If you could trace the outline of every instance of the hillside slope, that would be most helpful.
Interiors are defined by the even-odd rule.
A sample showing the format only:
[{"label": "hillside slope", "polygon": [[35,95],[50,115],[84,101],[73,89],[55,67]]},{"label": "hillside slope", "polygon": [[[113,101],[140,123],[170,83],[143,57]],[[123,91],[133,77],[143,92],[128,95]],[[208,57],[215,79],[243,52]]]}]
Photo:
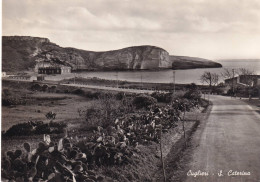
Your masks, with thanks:
[{"label": "hillside slope", "polygon": [[201,58],[192,57],[182,56],[170,56],[170,58],[169,58],[172,62],[172,68],[175,69],[185,69],[202,68],[218,68],[223,66],[219,63],[209,60]]},{"label": "hillside slope", "polygon": [[[192,68],[196,68],[196,66],[213,67],[217,65],[213,62],[205,61],[201,59],[197,58],[184,59],[184,57],[178,56],[170,56],[168,52],[161,48],[147,45],[141,46],[130,47],[117,50],[102,52],[96,52],[83,50],[72,48],[63,48],[51,42],[46,38],[23,36],[3,36],[2,43],[2,67],[3,71],[12,72],[24,71],[36,68],[44,62],[54,66],[57,65],[61,65],[70,66],[74,70],[136,70],[140,69],[153,70],[169,68],[180,69],[187,68],[187,64]],[[194,65],[191,61],[195,61]]]}]

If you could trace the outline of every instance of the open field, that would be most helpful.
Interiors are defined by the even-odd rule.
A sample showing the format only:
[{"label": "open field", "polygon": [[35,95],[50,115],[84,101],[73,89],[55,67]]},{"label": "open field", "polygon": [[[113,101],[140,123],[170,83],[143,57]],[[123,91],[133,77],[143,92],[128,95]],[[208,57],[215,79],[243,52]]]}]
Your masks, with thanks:
[{"label": "open field", "polygon": [[[174,98],[171,94],[157,93],[150,95],[130,94],[104,91],[86,88],[70,87],[62,85],[56,85],[54,90],[52,85],[33,83],[28,83],[18,84],[14,82],[5,82],[3,85],[5,104],[3,107],[3,120],[2,127],[5,131],[13,125],[30,121],[43,121],[47,124],[50,120],[45,117],[45,114],[51,111],[56,114],[56,118],[52,121],[56,123],[62,122],[68,124],[67,130],[68,136],[63,133],[55,134],[50,134],[51,141],[56,145],[60,142],[59,138],[67,139],[79,150],[87,154],[87,161],[84,162],[91,171],[84,171],[88,175],[94,172],[95,178],[100,175],[105,176],[106,181],[116,180],[117,181],[151,181],[157,179],[162,181],[162,168],[160,158],[160,140],[162,144],[162,153],[163,159],[169,158],[169,153],[171,158],[178,159],[185,147],[184,143],[195,129],[199,120],[202,120],[205,113],[201,113],[207,107],[207,103],[203,100],[198,99],[199,93],[195,90],[178,91]],[[28,142],[32,150],[35,149],[39,150],[43,139],[43,135],[17,136],[6,136],[4,132],[2,139],[2,156],[13,151],[21,150],[25,155],[26,151],[23,147],[24,142]],[[71,160],[65,148],[62,152],[67,157],[66,161]],[[185,133],[186,138],[184,138],[183,122],[185,122]],[[100,155],[100,149],[106,150],[104,154]],[[77,179],[81,176],[74,171]],[[5,174],[7,178],[14,174]],[[105,161],[103,156],[109,156]],[[42,154],[35,153],[41,157]],[[176,156],[171,156],[173,152]],[[93,147],[87,148],[92,145]]]},{"label": "open field", "polygon": [[86,107],[94,102],[81,96],[70,94],[45,93],[31,93],[33,94],[26,96],[30,98],[31,103],[24,105],[11,106],[7,107],[2,107],[2,130],[6,130],[14,124],[30,121],[48,121],[45,116],[45,114],[51,111],[57,114],[55,122],[65,122],[71,124],[77,122],[77,123],[81,122],[78,113],[78,109]]}]

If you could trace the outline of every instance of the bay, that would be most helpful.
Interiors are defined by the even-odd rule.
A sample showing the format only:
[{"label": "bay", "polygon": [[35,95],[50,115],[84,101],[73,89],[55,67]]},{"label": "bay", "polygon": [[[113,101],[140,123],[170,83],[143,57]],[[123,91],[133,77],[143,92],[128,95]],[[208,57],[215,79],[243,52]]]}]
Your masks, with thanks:
[{"label": "bay", "polygon": [[[88,72],[88,71],[77,73],[76,76],[85,78],[92,77],[96,77],[102,79],[118,80],[122,80],[134,82],[138,82],[161,83],[173,83],[174,77],[173,70],[169,70],[151,71],[144,70],[142,71],[106,71]],[[224,68],[233,69],[237,70],[240,68],[245,68],[251,70],[253,70],[255,74],[260,74],[260,60],[221,60],[217,61],[222,64],[223,68],[209,68],[197,69],[179,70],[175,70],[175,83],[186,84],[192,83],[201,84],[200,77],[205,71],[209,71],[213,73],[221,74]],[[224,79],[220,77],[220,83]]]}]

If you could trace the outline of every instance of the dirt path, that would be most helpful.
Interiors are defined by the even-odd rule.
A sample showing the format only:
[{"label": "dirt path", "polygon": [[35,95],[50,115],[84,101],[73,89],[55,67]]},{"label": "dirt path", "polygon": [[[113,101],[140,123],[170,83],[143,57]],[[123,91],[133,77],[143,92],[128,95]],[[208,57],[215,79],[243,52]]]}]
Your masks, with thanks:
[{"label": "dirt path", "polygon": [[[255,182],[260,181],[260,116],[254,109],[238,99],[232,99],[228,97],[218,96],[212,96],[213,107],[210,115],[204,124],[202,124],[200,129],[196,132],[191,143],[192,143],[194,150],[187,150],[192,153],[190,156],[186,154],[185,158],[190,160],[185,167],[186,182],[218,182],[242,182],[246,181]],[[197,173],[196,178],[194,175]]]},{"label": "dirt path", "polygon": [[[111,87],[101,86],[93,85],[89,85],[73,84],[60,84],[63,85],[68,86],[79,87],[88,88],[97,89],[104,90],[119,91],[123,92],[138,93],[148,93],[150,94],[156,91],[152,90],[146,90],[130,89],[123,88]],[[162,92],[164,91],[159,91]]]}]

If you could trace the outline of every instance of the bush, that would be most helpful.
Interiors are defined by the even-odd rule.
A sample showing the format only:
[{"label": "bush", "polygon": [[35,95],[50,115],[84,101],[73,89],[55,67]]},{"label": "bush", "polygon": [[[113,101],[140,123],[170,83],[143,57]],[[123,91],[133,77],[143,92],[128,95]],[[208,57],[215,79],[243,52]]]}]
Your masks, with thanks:
[{"label": "bush", "polygon": [[133,105],[138,109],[144,108],[147,109],[151,106],[157,103],[156,99],[150,96],[142,94],[143,95],[140,95],[134,98],[133,101]]},{"label": "bush", "polygon": [[83,96],[85,93],[82,89],[77,89],[71,92],[74,94]]},{"label": "bush", "polygon": [[101,97],[102,95],[102,93],[98,91],[97,91],[93,93],[92,92],[91,98],[93,98],[97,99]]},{"label": "bush", "polygon": [[201,93],[197,85],[193,83],[191,84],[186,86],[187,92],[184,93],[183,98],[185,98],[191,100],[200,100],[201,96]]},{"label": "bush", "polygon": [[22,105],[26,104],[26,101],[19,98],[9,97],[6,97],[2,98],[2,106],[7,106],[18,105]]},{"label": "bush", "polygon": [[36,91],[40,91],[42,88],[39,84],[35,84],[31,86],[31,90]]},{"label": "bush", "polygon": [[189,84],[185,86],[187,90],[197,90],[198,88],[198,86],[194,83],[190,83],[192,84]]},{"label": "bush", "polygon": [[32,130],[33,130],[33,127],[35,127],[35,124],[30,122],[26,123],[22,123],[14,125],[4,133],[4,136],[19,136],[30,135]]},{"label": "bush", "polygon": [[96,107],[91,107],[89,108],[84,111],[85,113],[85,118],[88,123],[92,122],[90,123],[93,125],[99,124],[96,122],[100,121],[101,113],[100,108]]},{"label": "bush", "polygon": [[81,89],[77,89],[73,91],[72,92],[72,93],[78,95],[86,97],[92,99],[97,99],[102,95],[101,92],[97,91],[94,92],[90,91],[86,91]]},{"label": "bush", "polygon": [[56,113],[55,113],[51,111],[47,113],[46,112],[45,117],[50,120],[54,120],[56,117]]},{"label": "bush", "polygon": [[116,95],[116,99],[118,100],[122,100],[125,96],[125,93],[123,92],[118,92]]},{"label": "bush", "polygon": [[63,132],[64,128],[65,128],[68,126],[64,123],[53,123],[55,122],[44,123],[41,121],[28,121],[30,122],[22,123],[21,123],[14,125],[5,132],[4,131],[3,136],[9,137],[12,136],[27,136],[37,134],[58,134]]},{"label": "bush", "polygon": [[47,86],[49,85],[43,85],[42,87],[42,91],[45,92],[47,91],[49,87]]},{"label": "bush", "polygon": [[224,94],[224,90],[220,87],[219,86],[217,87],[213,87],[212,90],[213,95],[214,94],[218,94],[219,95]]},{"label": "bush", "polygon": [[10,90],[8,89],[3,89],[2,93],[2,97],[7,97],[11,95],[12,94]]},{"label": "bush", "polygon": [[150,95],[154,98],[157,99],[158,102],[169,103],[172,101],[172,93],[166,93],[154,92]]},{"label": "bush", "polygon": [[55,93],[57,87],[56,86],[52,86],[50,87],[49,88],[49,92],[51,92]]},{"label": "bush", "polygon": [[[105,127],[109,125],[117,116],[122,114],[121,108],[119,103],[113,94],[107,93],[99,96],[99,98],[94,102],[96,103],[92,104],[86,108],[78,109],[79,118],[80,117],[81,117],[86,120],[87,124],[88,122],[88,127],[91,127],[99,125],[103,127]],[[92,96],[94,95],[90,95],[88,96]]]},{"label": "bush", "polygon": [[183,97],[184,98],[192,100],[200,100],[201,98],[201,92],[197,90],[190,90],[186,92]]}]

